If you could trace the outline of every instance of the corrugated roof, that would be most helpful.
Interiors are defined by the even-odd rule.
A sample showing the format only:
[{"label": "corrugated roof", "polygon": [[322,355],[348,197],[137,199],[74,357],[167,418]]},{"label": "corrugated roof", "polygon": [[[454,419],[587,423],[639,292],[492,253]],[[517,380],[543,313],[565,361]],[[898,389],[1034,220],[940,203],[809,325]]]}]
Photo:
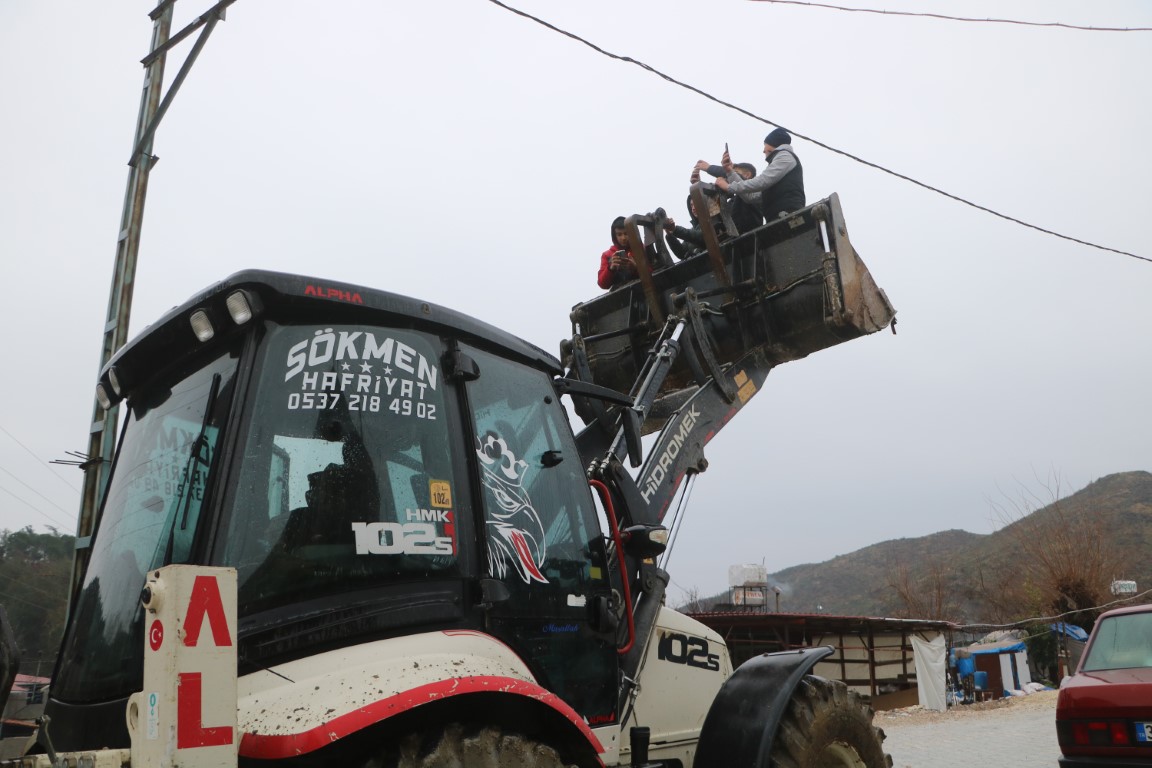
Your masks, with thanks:
[{"label": "corrugated roof", "polygon": [[853,629],[865,626],[875,629],[913,629],[941,631],[955,629],[957,625],[950,622],[937,620],[908,619],[889,617],[850,616],[777,612],[737,611],[708,611],[688,613],[689,616],[711,627],[720,626],[806,626],[828,630],[839,628]]}]

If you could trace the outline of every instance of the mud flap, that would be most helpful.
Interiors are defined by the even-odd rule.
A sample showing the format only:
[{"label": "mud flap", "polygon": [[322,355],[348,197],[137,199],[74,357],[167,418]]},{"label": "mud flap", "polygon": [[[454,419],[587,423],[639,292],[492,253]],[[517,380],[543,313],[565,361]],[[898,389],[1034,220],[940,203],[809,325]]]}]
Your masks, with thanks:
[{"label": "mud flap", "polygon": [[724,684],[713,702],[705,719],[692,768],[726,768],[730,766],[745,766],[749,768],[768,768],[771,764],[772,745],[781,719],[796,688],[817,662],[834,651],[830,646],[760,655],[742,664]]}]

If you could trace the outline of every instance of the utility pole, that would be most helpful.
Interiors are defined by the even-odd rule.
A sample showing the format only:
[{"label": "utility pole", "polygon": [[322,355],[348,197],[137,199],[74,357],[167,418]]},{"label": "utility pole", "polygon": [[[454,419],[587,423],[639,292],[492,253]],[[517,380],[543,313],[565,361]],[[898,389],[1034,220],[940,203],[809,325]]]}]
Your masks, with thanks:
[{"label": "utility pole", "polygon": [[[155,131],[215,26],[225,18],[225,10],[236,0],[221,0],[175,35],[170,34],[176,0],[161,0],[149,15],[154,25],[149,53],[141,62],[146,69],[132,153],[128,163],[130,169],[123,207],[98,372],[127,341],[134,282],[149,174],[158,159],[152,152]],[[98,391],[91,424],[88,449],[80,466],[85,472],[77,530],[70,596],[74,600],[83,582],[102,496],[107,482],[107,469],[114,454],[119,406],[105,408]],[[167,52],[199,29],[200,34],[166,94],[162,95]]]}]

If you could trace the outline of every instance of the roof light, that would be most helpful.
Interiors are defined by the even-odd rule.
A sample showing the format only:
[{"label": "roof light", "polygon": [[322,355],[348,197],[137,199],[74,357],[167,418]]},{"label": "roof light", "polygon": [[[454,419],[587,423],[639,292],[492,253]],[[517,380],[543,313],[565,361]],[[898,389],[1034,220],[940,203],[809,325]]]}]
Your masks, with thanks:
[{"label": "roof light", "polygon": [[244,291],[238,290],[229,295],[226,300],[226,305],[229,313],[233,320],[237,325],[241,325],[250,321],[254,317],[254,312],[248,296]]},{"label": "roof light", "polygon": [[211,322],[207,314],[204,310],[197,310],[190,316],[189,320],[192,328],[198,340],[205,343],[214,337],[215,332]]},{"label": "roof light", "polygon": [[117,396],[123,396],[123,387],[120,381],[117,368],[114,366],[108,370],[108,378],[111,385],[112,389]]},{"label": "roof light", "polygon": [[96,386],[96,399],[104,410],[110,410],[113,406],[113,401],[102,383],[101,383]]}]

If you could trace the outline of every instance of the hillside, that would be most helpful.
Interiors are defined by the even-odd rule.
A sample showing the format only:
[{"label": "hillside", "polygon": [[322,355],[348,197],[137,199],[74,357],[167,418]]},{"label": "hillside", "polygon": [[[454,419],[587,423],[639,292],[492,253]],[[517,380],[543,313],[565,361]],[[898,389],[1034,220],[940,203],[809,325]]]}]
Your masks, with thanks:
[{"label": "hillside", "polygon": [[[1063,610],[1112,599],[1107,590],[1112,579],[1134,579],[1141,590],[1152,586],[1152,473],[1139,471],[1109,475],[1072,494],[1041,506],[1035,499],[1010,503],[999,512],[1005,526],[990,535],[951,530],[920,537],[884,541],[821,563],[795,566],[770,575],[768,581],[781,589],[781,610],[788,612],[938,618],[965,621],[990,621],[1019,617],[1024,611],[1050,612],[1054,591],[1065,596]],[[704,605],[727,602],[727,594],[701,600]]]},{"label": "hillside", "polygon": [[894,612],[888,604],[892,590],[888,583],[894,576],[894,567],[902,565],[916,571],[925,563],[952,560],[957,551],[966,551],[985,536],[961,530],[951,530],[922,537],[891,540],[872,545],[822,563],[794,566],[769,576],[769,580],[782,590],[782,609],[791,612],[821,612],[846,615],[887,615]]}]

